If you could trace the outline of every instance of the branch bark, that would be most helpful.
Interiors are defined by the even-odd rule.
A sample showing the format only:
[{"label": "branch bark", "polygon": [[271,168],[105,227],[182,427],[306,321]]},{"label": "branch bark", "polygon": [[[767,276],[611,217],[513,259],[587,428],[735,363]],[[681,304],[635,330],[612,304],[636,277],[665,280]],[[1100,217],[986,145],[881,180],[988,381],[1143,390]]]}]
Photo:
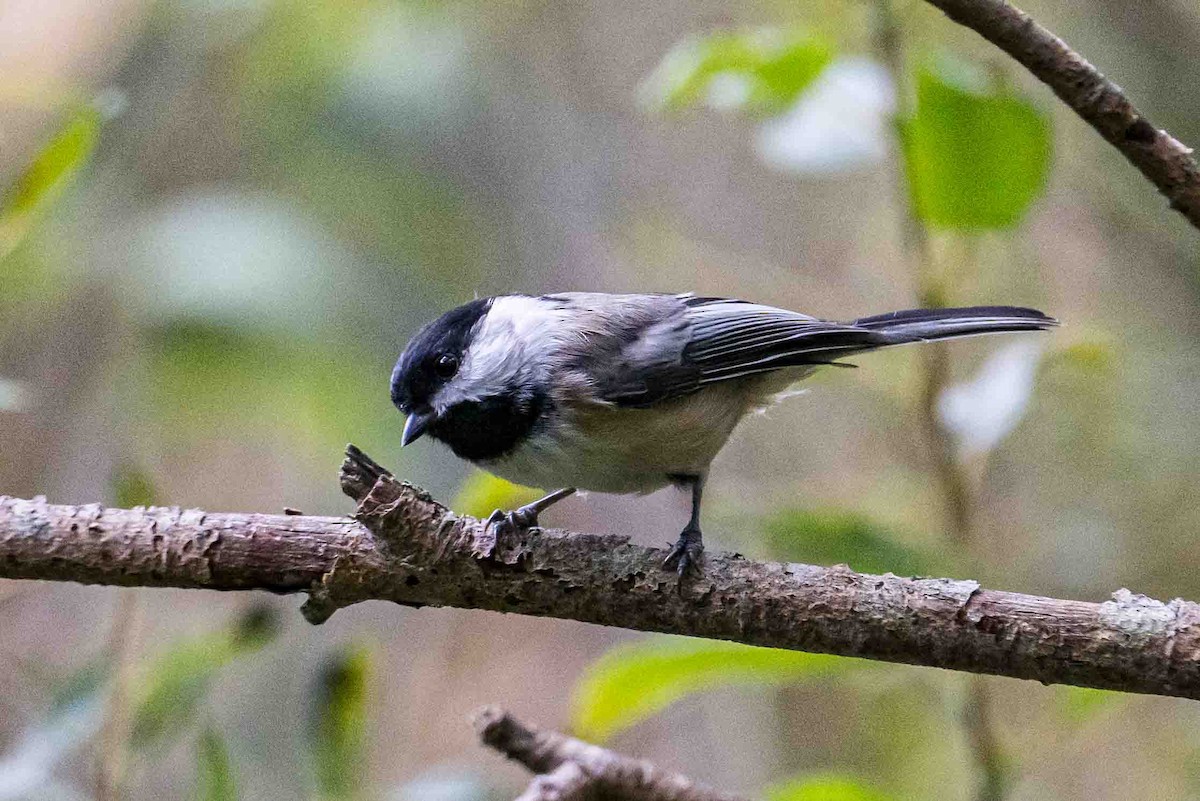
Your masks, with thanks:
[{"label": "branch bark", "polygon": [[482,710],[476,715],[475,726],[483,743],[527,767],[536,776],[529,787],[516,801],[577,801],[581,799],[623,801],[745,801],[740,797],[726,794],[700,784],[684,776],[664,771],[647,762],[624,756],[600,747],[551,731],[544,731],[520,722],[501,710],[489,707]]},{"label": "branch bark", "polygon": [[1122,90],[1064,42],[1021,10],[1002,0],[926,0],[954,21],[975,31],[1023,65],[1118,150],[1167,197],[1172,208],[1183,214],[1195,228],[1200,229],[1200,170],[1190,148],[1154,125],[1135,107]]},{"label": "branch bark", "polygon": [[338,608],[374,598],[409,606],[453,606],[568,619],[638,630],[671,633],[1107,689],[1200,699],[1200,605],[1177,599],[1166,604],[1122,589],[1104,603],[1062,600],[980,588],[976,581],[858,574],[844,565],[831,567],[749,561],[737,554],[708,554],[701,576],[677,588],[673,576],[658,569],[665,552],[632,544],[623,536],[536,530],[498,537],[483,521],[455,515],[420,490],[395,479],[352,447],[342,471],[343,488],[360,502],[354,518],[224,513],[158,508],[117,509],[0,497],[0,577],[118,585],[310,594],[302,610],[310,622],[323,622]]}]

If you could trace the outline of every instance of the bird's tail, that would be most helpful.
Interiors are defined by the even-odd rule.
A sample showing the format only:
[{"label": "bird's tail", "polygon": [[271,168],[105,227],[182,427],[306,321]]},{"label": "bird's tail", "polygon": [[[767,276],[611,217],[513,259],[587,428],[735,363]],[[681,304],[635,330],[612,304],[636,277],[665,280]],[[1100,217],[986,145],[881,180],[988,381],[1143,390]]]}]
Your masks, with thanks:
[{"label": "bird's tail", "polygon": [[980,306],[976,307],[907,310],[858,319],[851,323],[854,327],[875,333],[878,337],[876,346],[884,346],[995,333],[1043,330],[1057,326],[1059,321],[1033,309],[1005,306]]}]

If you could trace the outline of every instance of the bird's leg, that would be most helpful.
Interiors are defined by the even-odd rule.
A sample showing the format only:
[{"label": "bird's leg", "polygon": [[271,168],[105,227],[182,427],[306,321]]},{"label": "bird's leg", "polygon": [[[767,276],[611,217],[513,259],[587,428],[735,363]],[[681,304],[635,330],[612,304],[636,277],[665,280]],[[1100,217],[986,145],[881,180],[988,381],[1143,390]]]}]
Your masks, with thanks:
[{"label": "bird's leg", "polygon": [[675,568],[681,580],[689,570],[697,568],[703,551],[702,533],[700,527],[700,509],[705,477],[701,475],[685,476],[684,481],[692,487],[692,507],[691,516],[688,523],[662,563],[662,567],[669,570]]},{"label": "bird's leg", "polygon": [[487,520],[488,525],[496,528],[498,533],[502,531],[521,531],[538,526],[538,515],[551,506],[575,493],[577,488],[567,487],[552,492],[541,498],[514,510],[506,512],[497,508]]}]

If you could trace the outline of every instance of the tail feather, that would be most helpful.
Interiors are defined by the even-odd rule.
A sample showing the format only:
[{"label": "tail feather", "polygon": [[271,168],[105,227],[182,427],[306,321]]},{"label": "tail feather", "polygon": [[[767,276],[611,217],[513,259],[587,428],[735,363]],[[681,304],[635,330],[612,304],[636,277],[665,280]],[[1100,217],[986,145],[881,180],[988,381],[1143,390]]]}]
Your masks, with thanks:
[{"label": "tail feather", "polygon": [[911,342],[936,340],[992,333],[1045,330],[1059,325],[1058,321],[1037,310],[1028,308],[1004,306],[980,306],[961,308],[920,309],[900,311],[858,319],[851,323],[854,327],[878,333],[883,340],[880,344],[901,344]]}]

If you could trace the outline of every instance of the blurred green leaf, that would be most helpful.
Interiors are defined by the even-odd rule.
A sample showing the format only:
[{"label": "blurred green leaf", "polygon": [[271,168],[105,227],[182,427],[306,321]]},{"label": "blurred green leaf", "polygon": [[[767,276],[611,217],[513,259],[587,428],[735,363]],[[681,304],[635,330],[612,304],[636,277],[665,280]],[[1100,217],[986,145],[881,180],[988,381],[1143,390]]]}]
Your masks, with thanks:
[{"label": "blurred green leaf", "polygon": [[223,738],[214,728],[208,725],[202,732],[198,742],[196,794],[197,801],[235,801],[238,797],[229,754]]},{"label": "blurred green leaf", "polygon": [[867,787],[853,779],[834,774],[827,774],[790,781],[769,789],[766,794],[766,801],[891,801],[889,796]]},{"label": "blurred green leaf", "polygon": [[161,742],[167,737],[183,730],[193,721],[209,689],[221,670],[236,658],[259,650],[274,638],[278,627],[277,615],[270,607],[262,606],[251,609],[227,627],[192,638],[175,645],[152,662],[136,685],[142,690],[135,700],[130,742],[137,749],[147,749]]},{"label": "blurred green leaf", "polygon": [[1102,375],[1111,373],[1115,368],[1117,354],[1111,342],[1088,340],[1073,343],[1048,354],[1045,359],[1047,364],[1062,365],[1082,372]]},{"label": "blurred green leaf", "polygon": [[97,142],[102,119],[101,113],[92,105],[82,105],[73,111],[59,130],[42,149],[28,167],[16,180],[0,207],[0,258],[11,252],[21,240],[39,213],[56,199],[91,155]]},{"label": "blurred green leaf", "polygon": [[640,89],[644,102],[653,107],[674,111],[705,103],[717,109],[740,109],[758,113],[777,113],[789,107],[832,60],[832,49],[826,42],[802,31],[761,28],[743,31],[725,31],[685,39],[670,50]]},{"label": "blurred green leaf", "polygon": [[982,78],[951,62],[942,61],[935,67],[928,66],[918,71],[916,109],[912,118],[901,123],[907,174],[917,213],[929,224],[947,228],[973,230],[1007,228],[1019,223],[1034,200],[1042,194],[1047,180],[1051,150],[1051,131],[1047,116],[1008,87]]},{"label": "blurred green leaf", "polygon": [[579,737],[600,742],[650,716],[687,695],[727,684],[770,684],[823,678],[859,668],[861,662],[844,658],[696,639],[657,637],[617,646],[588,667],[575,689],[572,704],[572,730]]},{"label": "blurred green leaf", "polygon": [[54,684],[50,697],[50,708],[46,717],[52,717],[79,705],[89,703],[101,695],[106,686],[112,671],[112,665],[108,654],[93,659],[73,671],[61,681]]},{"label": "blurred green leaf", "polygon": [[861,572],[876,573],[891,572],[898,575],[929,575],[935,572],[936,563],[932,555],[901,543],[895,533],[856,513],[833,509],[791,509],[775,512],[762,523],[762,534],[773,558],[825,565],[843,563]]},{"label": "blurred green leaf", "polygon": [[155,503],[155,489],[148,473],[135,465],[125,464],[118,468],[113,479],[112,491],[114,502],[118,507],[129,508],[140,506],[148,507]]},{"label": "blurred green leaf", "polygon": [[368,732],[366,693],[373,660],[370,651],[363,646],[334,655],[324,666],[316,689],[310,729],[310,740],[319,797],[331,801],[348,801],[363,797],[363,769]]},{"label": "blurred green leaf", "polygon": [[469,476],[463,483],[457,494],[451,507],[459,514],[485,518],[497,509],[506,511],[515,509],[540,497],[542,493],[538,490],[511,483],[501,478],[482,471],[477,471]]},{"label": "blurred green leaf", "polygon": [[1073,723],[1080,724],[1113,707],[1127,698],[1127,695],[1120,692],[1071,686],[1058,687],[1057,705],[1064,718]]},{"label": "blurred green leaf", "polygon": [[148,387],[147,419],[162,427],[161,435],[169,441],[209,435],[216,428],[228,436],[231,428],[285,433],[303,453],[338,452],[348,438],[347,421],[352,421],[359,441],[397,439],[402,420],[387,401],[386,387],[379,389],[382,367],[344,346],[273,336],[257,329],[214,325],[192,319],[180,319],[146,330]]}]

